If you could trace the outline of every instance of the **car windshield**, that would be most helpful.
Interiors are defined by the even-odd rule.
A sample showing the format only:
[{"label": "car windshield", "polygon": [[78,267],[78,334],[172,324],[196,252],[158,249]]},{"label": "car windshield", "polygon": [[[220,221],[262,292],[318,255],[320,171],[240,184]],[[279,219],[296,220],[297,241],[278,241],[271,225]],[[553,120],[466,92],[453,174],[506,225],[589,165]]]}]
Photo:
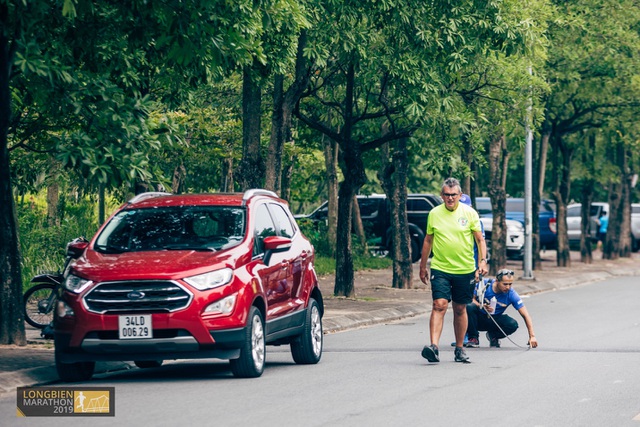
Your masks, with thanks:
[{"label": "car windshield", "polygon": [[164,250],[190,250],[215,251],[235,246],[243,240],[245,233],[245,209],[236,207],[214,206],[177,206],[124,210],[116,214],[105,227],[96,241],[95,250],[107,253],[115,253]]}]

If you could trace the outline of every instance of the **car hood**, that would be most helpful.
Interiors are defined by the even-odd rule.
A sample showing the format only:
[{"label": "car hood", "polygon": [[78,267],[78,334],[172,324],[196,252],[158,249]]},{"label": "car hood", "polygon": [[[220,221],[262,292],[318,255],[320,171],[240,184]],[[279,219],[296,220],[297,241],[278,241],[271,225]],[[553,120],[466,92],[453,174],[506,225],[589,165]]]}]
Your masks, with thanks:
[{"label": "car hood", "polygon": [[231,251],[212,252],[208,251],[178,250],[149,251],[139,252],[127,252],[119,254],[104,254],[91,250],[87,250],[84,255],[72,264],[72,273],[95,282],[102,281],[125,280],[148,280],[152,279],[175,280],[196,275],[226,267],[233,268],[238,260],[231,257]]},{"label": "car hood", "polygon": [[[493,218],[484,216],[480,218],[480,219],[483,224],[484,230],[486,231],[490,231],[492,230]],[[510,227],[515,229],[520,228],[523,226],[521,222],[514,220],[509,219],[505,219],[505,224],[508,228]]]}]

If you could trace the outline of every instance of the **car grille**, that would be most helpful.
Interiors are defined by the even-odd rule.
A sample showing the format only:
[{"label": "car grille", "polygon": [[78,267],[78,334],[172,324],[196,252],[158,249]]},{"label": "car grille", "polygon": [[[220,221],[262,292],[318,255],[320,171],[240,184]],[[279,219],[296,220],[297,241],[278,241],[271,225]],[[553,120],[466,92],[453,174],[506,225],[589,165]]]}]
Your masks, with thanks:
[{"label": "car grille", "polygon": [[185,308],[191,303],[192,294],[174,282],[160,281],[132,281],[130,282],[109,282],[101,283],[84,297],[84,301],[89,311],[104,314],[133,312],[162,313],[171,312]]}]

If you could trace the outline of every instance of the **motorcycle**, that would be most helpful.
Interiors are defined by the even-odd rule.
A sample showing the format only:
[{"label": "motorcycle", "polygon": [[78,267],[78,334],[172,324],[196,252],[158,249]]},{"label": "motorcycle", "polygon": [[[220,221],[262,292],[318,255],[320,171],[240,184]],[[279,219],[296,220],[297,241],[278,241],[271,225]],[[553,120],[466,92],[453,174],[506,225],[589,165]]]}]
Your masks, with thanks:
[{"label": "motorcycle", "polygon": [[78,258],[87,246],[89,242],[84,237],[80,237],[73,240],[67,244],[65,260],[62,268],[59,272],[39,275],[31,279],[32,286],[24,293],[23,298],[25,321],[30,325],[43,331],[41,336],[46,337],[52,335],[52,332],[46,332],[47,329],[51,329],[53,318],[54,310],[57,304],[58,299],[61,294],[65,273],[72,260]]}]

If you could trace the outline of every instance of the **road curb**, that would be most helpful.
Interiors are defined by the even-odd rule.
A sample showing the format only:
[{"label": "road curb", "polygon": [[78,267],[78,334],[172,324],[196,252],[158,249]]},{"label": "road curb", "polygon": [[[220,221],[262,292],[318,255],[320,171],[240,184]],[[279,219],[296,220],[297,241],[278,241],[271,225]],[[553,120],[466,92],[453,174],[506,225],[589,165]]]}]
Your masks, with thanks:
[{"label": "road curb", "polygon": [[323,328],[324,334],[329,334],[382,323],[399,320],[424,314],[430,312],[430,307],[426,304],[414,304],[398,307],[388,308],[366,312],[334,316],[323,321]]}]

